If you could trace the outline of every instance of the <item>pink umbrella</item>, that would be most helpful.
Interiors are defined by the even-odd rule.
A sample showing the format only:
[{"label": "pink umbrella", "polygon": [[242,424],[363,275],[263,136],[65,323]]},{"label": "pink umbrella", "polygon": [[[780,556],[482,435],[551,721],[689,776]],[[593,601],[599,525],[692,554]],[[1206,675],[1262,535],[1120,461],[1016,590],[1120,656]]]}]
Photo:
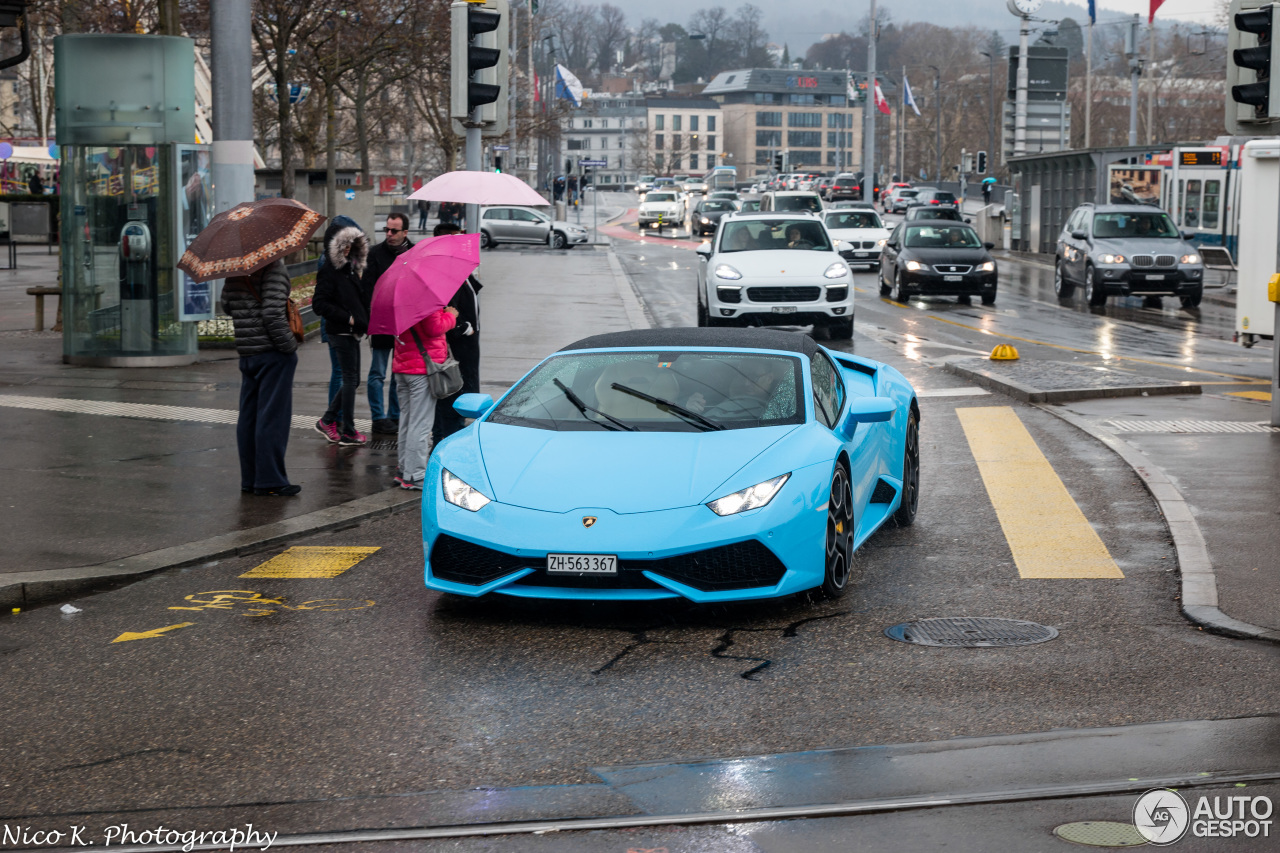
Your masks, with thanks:
[{"label": "pink umbrella", "polygon": [[454,171],[438,176],[410,195],[408,199],[444,202],[455,202],[488,205],[502,204],[507,205],[546,206],[550,204],[524,182],[509,174],[477,171]]},{"label": "pink umbrella", "polygon": [[444,307],[479,264],[479,237],[473,233],[441,236],[421,241],[396,258],[391,267],[378,279],[372,302],[368,332],[375,334],[400,334],[431,314]]}]

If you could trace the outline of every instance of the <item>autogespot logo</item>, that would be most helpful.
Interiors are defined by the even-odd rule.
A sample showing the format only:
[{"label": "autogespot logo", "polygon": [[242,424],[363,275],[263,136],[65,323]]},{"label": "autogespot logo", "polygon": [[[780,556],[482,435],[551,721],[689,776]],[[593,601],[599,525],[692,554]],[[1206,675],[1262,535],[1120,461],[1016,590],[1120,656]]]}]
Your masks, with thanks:
[{"label": "autogespot logo", "polygon": [[1186,802],[1178,792],[1164,788],[1157,788],[1144,793],[1135,804],[1133,812],[1133,822],[1136,829],[1148,843],[1159,846],[1170,845],[1180,840],[1187,831],[1189,823],[1189,810]]}]

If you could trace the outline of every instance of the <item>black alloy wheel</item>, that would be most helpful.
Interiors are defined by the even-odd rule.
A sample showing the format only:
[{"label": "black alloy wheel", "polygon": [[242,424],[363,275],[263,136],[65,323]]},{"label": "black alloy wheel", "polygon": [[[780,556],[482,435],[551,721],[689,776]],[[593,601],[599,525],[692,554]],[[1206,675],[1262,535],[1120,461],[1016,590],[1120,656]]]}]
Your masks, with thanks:
[{"label": "black alloy wheel", "polygon": [[550,247],[553,249],[565,249],[567,245],[567,239],[563,233],[558,231],[553,231],[550,236],[549,241]]},{"label": "black alloy wheel", "polygon": [[480,249],[489,249],[495,244],[488,232],[482,230],[480,236]]},{"label": "black alloy wheel", "polygon": [[1090,306],[1101,306],[1105,304],[1106,300],[1106,294],[1105,289],[1096,283],[1096,274],[1092,265],[1087,265],[1085,271],[1084,294],[1087,301]]},{"label": "black alloy wheel", "polygon": [[912,525],[917,514],[919,494],[920,452],[918,418],[913,410],[909,416],[905,440],[902,480],[902,491],[900,505],[893,518],[898,527],[906,527]]},{"label": "black alloy wheel", "polygon": [[1055,262],[1054,277],[1054,291],[1056,296],[1060,299],[1069,299],[1074,293],[1075,285],[1066,280],[1061,260]]},{"label": "black alloy wheel", "polygon": [[1184,296],[1180,297],[1182,307],[1188,309],[1198,307],[1202,301],[1203,293],[1203,287],[1197,289],[1189,296]]},{"label": "black alloy wheel", "polygon": [[893,280],[893,300],[900,303],[907,303],[911,295],[902,282],[900,271],[895,268]]},{"label": "black alloy wheel", "polygon": [[825,568],[822,592],[828,598],[838,598],[845,593],[852,573],[854,526],[851,485],[850,478],[843,462],[838,462],[833,474],[829,499],[826,530]]}]

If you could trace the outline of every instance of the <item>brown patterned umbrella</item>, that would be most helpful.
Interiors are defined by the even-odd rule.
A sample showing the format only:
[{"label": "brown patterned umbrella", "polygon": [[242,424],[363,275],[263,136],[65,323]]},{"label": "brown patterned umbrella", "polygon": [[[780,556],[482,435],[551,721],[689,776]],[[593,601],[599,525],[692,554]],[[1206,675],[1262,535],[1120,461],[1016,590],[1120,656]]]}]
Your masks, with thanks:
[{"label": "brown patterned umbrella", "polygon": [[276,260],[303,248],[325,218],[302,203],[290,198],[270,198],[252,202],[243,203],[214,217],[193,241],[182,256],[177,266],[198,281],[247,275],[266,266]]}]

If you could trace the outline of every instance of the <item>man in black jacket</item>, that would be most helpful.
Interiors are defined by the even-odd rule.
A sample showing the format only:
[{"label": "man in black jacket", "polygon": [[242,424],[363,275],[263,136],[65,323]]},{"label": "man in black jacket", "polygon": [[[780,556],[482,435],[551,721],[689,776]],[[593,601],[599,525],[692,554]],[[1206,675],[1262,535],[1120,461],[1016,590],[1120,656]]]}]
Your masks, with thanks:
[{"label": "man in black jacket", "polygon": [[[439,401],[435,408],[435,418],[433,432],[433,446],[464,427],[464,420],[452,407],[459,394],[480,392],[479,370],[480,360],[478,291],[483,287],[474,276],[469,276],[448,304],[457,310],[456,326],[445,334],[453,357],[458,361],[463,380],[463,387],[457,394]],[[442,224],[435,227],[434,236],[462,233],[457,225]]]},{"label": "man in black jacket", "polygon": [[[383,394],[394,344],[394,335],[370,335],[371,352],[369,373],[367,379],[367,393],[373,424],[373,433],[397,434],[400,413],[399,404],[395,382],[390,383],[390,399],[384,409]],[[370,251],[362,281],[367,303],[371,304],[378,280],[391,266],[395,259],[413,245],[408,236],[409,221],[407,214],[391,213],[387,218],[384,230],[387,237]]]},{"label": "man in black jacket", "polygon": [[298,359],[296,352],[298,344],[290,328],[286,312],[291,283],[282,260],[274,263],[248,277],[228,278],[223,289],[223,311],[232,318],[242,380],[237,436],[241,473],[241,491],[262,496],[295,496],[301,491],[301,486],[289,483],[284,464],[292,417],[292,387]]}]

